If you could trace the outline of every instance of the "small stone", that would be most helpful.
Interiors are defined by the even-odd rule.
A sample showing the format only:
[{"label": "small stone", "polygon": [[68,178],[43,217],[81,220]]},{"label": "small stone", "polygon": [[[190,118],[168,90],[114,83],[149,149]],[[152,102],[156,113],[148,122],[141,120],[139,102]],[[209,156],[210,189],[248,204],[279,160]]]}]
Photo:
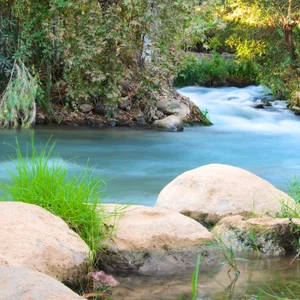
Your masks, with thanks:
[{"label": "small stone", "polygon": [[84,113],[88,113],[93,110],[93,106],[89,104],[83,104],[79,105],[79,110]]},{"label": "small stone", "polygon": [[125,97],[121,99],[118,103],[118,107],[124,110],[129,106],[131,105],[131,101],[127,98],[129,97]]},{"label": "small stone", "polygon": [[78,116],[78,114],[74,112],[71,112],[69,116],[71,117],[69,118],[76,119]]},{"label": "small stone", "polygon": [[253,108],[260,109],[264,109],[264,105],[261,103],[259,104],[257,104],[253,105]]},{"label": "small stone", "polygon": [[36,124],[44,124],[46,123],[46,119],[45,115],[41,113],[37,113],[36,116]]}]

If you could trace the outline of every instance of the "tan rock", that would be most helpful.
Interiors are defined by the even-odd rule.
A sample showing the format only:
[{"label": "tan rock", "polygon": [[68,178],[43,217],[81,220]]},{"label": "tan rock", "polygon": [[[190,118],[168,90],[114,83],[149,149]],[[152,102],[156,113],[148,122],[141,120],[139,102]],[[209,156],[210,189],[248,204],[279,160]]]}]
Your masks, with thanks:
[{"label": "tan rock", "polygon": [[118,106],[119,108],[124,110],[131,105],[131,101],[128,97],[127,95],[127,97],[123,97],[118,103]]},{"label": "tan rock", "polygon": [[163,119],[154,121],[153,123],[153,127],[160,130],[174,132],[179,131],[183,131],[184,129],[184,124],[181,118],[177,116],[173,115],[172,115]]},{"label": "tan rock", "polygon": [[86,299],[78,295],[64,285],[58,281],[42,273],[24,268],[12,267],[0,267],[0,299],[11,300],[41,300],[45,299],[50,300],[81,300]]},{"label": "tan rock", "polygon": [[[201,267],[204,268],[213,265],[217,261],[215,251],[217,250],[208,246],[206,242],[214,240],[212,234],[205,228],[197,222],[176,212],[162,208],[158,208],[134,205],[126,208],[123,215],[117,223],[117,227],[114,237],[108,241],[107,251],[100,252],[98,257],[100,261],[100,265],[109,271],[131,271],[143,274],[169,274],[182,269],[194,267],[199,253],[203,256]],[[111,209],[112,206],[106,206]]]},{"label": "tan rock", "polygon": [[190,113],[189,103],[186,101],[181,101],[177,98],[173,97],[163,97],[165,98],[160,98],[156,105],[159,110],[168,115],[175,114],[183,118]]},{"label": "tan rock", "polygon": [[83,104],[79,105],[79,110],[84,113],[87,113],[93,110],[93,106],[89,104]]},{"label": "tan rock", "polygon": [[298,244],[293,228],[295,225],[300,226],[300,219],[292,219],[292,223],[288,218],[271,218],[267,217],[261,218],[253,218],[246,220],[240,215],[228,216],[219,221],[213,229],[212,232],[218,239],[228,247],[232,247],[234,251],[247,252],[259,251],[266,254],[276,256],[285,254],[288,252],[295,251]]},{"label": "tan rock", "polygon": [[162,190],[159,195],[156,204],[157,207],[171,208],[203,223],[215,223],[225,216],[239,214],[245,216],[254,214],[262,216],[269,216],[274,217],[281,212],[281,201],[286,201],[289,203],[293,201],[288,195],[274,187],[273,185],[259,177],[243,169],[227,165],[215,164],[209,164],[184,173],[177,177]]},{"label": "tan rock", "polygon": [[90,254],[89,248],[83,240],[73,231],[68,226],[62,219],[35,205],[27,204],[19,202],[0,202],[0,266],[11,266],[27,268],[33,270],[42,272],[58,280],[74,285],[78,284],[78,278],[87,273],[87,263],[89,262]]}]

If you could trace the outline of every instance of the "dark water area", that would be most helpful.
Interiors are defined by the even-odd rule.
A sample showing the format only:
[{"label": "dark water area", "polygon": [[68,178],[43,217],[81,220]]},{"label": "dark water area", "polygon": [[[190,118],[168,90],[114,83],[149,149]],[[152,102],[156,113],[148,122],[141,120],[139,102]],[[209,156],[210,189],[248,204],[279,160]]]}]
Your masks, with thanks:
[{"label": "dark water area", "polygon": [[[183,172],[211,163],[227,164],[243,168],[265,179],[283,191],[288,192],[287,182],[300,173],[300,118],[293,115],[282,101],[276,101],[264,109],[256,109],[252,107],[254,103],[259,103],[264,94],[263,87],[232,88],[216,88],[189,87],[179,90],[183,94],[190,97],[202,110],[207,112],[214,125],[209,127],[186,127],[184,132],[173,133],[127,128],[74,128],[59,126],[43,126],[28,130],[0,130],[0,181],[9,182],[7,168],[13,172],[14,166],[11,156],[15,154],[14,146],[16,137],[24,154],[30,147],[30,139],[33,134],[38,150],[45,146],[50,137],[56,142],[55,152],[59,154],[60,161],[72,170],[83,170],[88,165],[94,168],[95,174],[101,174],[107,184],[105,202],[131,204],[139,204],[153,206],[160,191],[172,180]],[[240,262],[242,276],[236,281],[235,285],[231,285],[226,266],[210,277],[201,273],[198,286],[199,299],[277,299],[271,296],[259,296],[259,287],[284,299],[300,299],[299,278],[299,265],[298,260],[290,267],[291,258],[271,259],[255,258],[246,263]],[[181,299],[191,299],[191,271],[171,278],[157,278],[129,276],[116,278],[122,283],[113,293],[113,299]],[[287,294],[290,289],[294,295]]]}]

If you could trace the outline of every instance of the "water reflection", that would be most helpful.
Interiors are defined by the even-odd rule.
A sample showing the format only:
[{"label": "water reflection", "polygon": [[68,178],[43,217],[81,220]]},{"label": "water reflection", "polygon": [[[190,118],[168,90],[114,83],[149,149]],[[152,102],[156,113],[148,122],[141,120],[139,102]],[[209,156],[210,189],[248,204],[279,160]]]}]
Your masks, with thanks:
[{"label": "water reflection", "polygon": [[[238,266],[241,272],[240,278],[233,283],[228,275],[229,268],[225,266],[209,276],[206,274],[200,274],[198,282],[198,299],[210,299],[217,300],[234,299],[232,300],[251,299],[262,299],[274,299],[275,295],[289,299],[300,299],[300,287],[298,283],[300,274],[300,264],[298,260],[294,264],[290,265],[292,257],[280,258],[267,258],[261,259],[261,257],[255,258],[252,257],[248,262],[242,261],[238,262]],[[192,270],[174,278],[159,278],[131,276],[129,277],[117,277],[121,284],[113,290],[113,295],[112,299],[136,300],[145,299],[150,300],[154,299],[169,300],[187,299],[191,299],[191,292],[192,288],[191,279]],[[266,295],[267,294],[273,295],[273,297]]]}]

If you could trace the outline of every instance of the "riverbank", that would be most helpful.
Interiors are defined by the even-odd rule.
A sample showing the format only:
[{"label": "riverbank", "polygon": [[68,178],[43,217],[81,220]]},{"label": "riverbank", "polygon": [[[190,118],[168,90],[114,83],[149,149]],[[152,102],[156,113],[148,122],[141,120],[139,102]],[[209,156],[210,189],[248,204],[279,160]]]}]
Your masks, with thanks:
[{"label": "riverbank", "polygon": [[36,115],[36,124],[57,124],[75,127],[82,126],[88,126],[96,128],[120,126],[130,127],[151,128],[156,128],[168,131],[180,131],[178,130],[171,130],[167,127],[158,128],[155,124],[173,115],[178,117],[183,123],[191,125],[211,125],[211,123],[201,111],[189,98],[182,95],[175,90],[165,89],[161,95],[154,94],[154,99],[150,99],[149,102],[141,101],[134,101],[133,96],[131,99],[130,87],[128,93],[117,103],[113,106],[109,106],[90,103],[77,104],[73,102],[69,105],[58,104],[53,105],[52,110],[49,114],[39,106]]},{"label": "riverbank", "polygon": [[[142,299],[156,299],[160,298],[174,300],[179,298],[190,299],[191,291],[191,275],[195,267],[197,254],[201,253],[200,278],[197,284],[197,296],[206,297],[217,300],[245,297],[249,299],[260,295],[261,299],[269,295],[269,286],[273,295],[298,295],[299,290],[298,285],[287,287],[293,280],[294,274],[299,274],[299,263],[296,259],[300,220],[295,217],[274,219],[262,215],[279,214],[273,209],[278,203],[278,195],[289,201],[286,195],[273,187],[267,182],[244,170],[229,166],[215,165],[208,165],[181,175],[166,187],[174,192],[179,189],[184,199],[184,205],[189,203],[194,211],[209,216],[218,215],[221,219],[210,233],[204,226],[187,216],[183,208],[181,212],[163,208],[160,194],[155,208],[137,205],[123,207],[112,205],[99,206],[99,212],[105,211],[109,217],[105,221],[106,226],[98,228],[101,232],[108,228],[113,229],[114,234],[108,236],[103,249],[97,250],[97,260],[91,273],[89,249],[82,239],[59,218],[35,205],[18,202],[1,202],[0,237],[7,241],[7,235],[14,236],[9,244],[1,243],[0,250],[2,257],[0,261],[0,287],[7,299],[14,299],[25,295],[37,299],[43,297],[49,299],[83,299],[65,287],[62,283],[78,291],[79,284],[84,296],[90,300],[102,295],[109,296],[113,299]],[[194,193],[200,193],[198,199],[211,202],[205,195],[216,198],[220,205],[214,205],[208,213],[205,207],[196,206],[192,203],[189,191],[192,185]],[[223,193],[211,193],[213,185],[223,185]],[[254,194],[262,203],[252,211],[252,203]],[[207,176],[203,169],[219,168],[220,172],[208,172],[214,176]],[[182,199],[174,197],[174,207],[178,211],[177,201]],[[237,210],[224,210],[224,200],[229,207]],[[235,214],[240,212],[246,213],[250,219]],[[206,183],[201,187],[201,176],[205,177]],[[283,285],[273,284],[276,277]],[[235,190],[227,189],[227,185],[235,186]],[[293,257],[285,257],[285,253],[293,253]],[[269,196],[269,201],[264,201],[263,195]],[[235,239],[235,235],[240,236],[242,231],[243,238]],[[239,201],[242,192],[245,201]],[[231,221],[235,222],[236,228],[231,227]],[[240,184],[247,184],[247,191]],[[25,231],[24,224],[31,225]],[[266,277],[266,269],[272,270]],[[224,224],[230,226],[222,231]],[[288,273],[283,272],[281,268],[288,269]],[[189,212],[190,217],[199,217]],[[192,171],[198,175],[190,177]],[[111,291],[110,287],[120,285]],[[112,272],[116,279],[108,274]],[[236,220],[243,222],[237,225]],[[243,206],[241,211],[237,205]],[[228,214],[233,216],[223,218]],[[60,257],[64,257],[62,264]],[[284,277],[278,279],[279,274]],[[199,223],[203,221],[200,216]]]}]

